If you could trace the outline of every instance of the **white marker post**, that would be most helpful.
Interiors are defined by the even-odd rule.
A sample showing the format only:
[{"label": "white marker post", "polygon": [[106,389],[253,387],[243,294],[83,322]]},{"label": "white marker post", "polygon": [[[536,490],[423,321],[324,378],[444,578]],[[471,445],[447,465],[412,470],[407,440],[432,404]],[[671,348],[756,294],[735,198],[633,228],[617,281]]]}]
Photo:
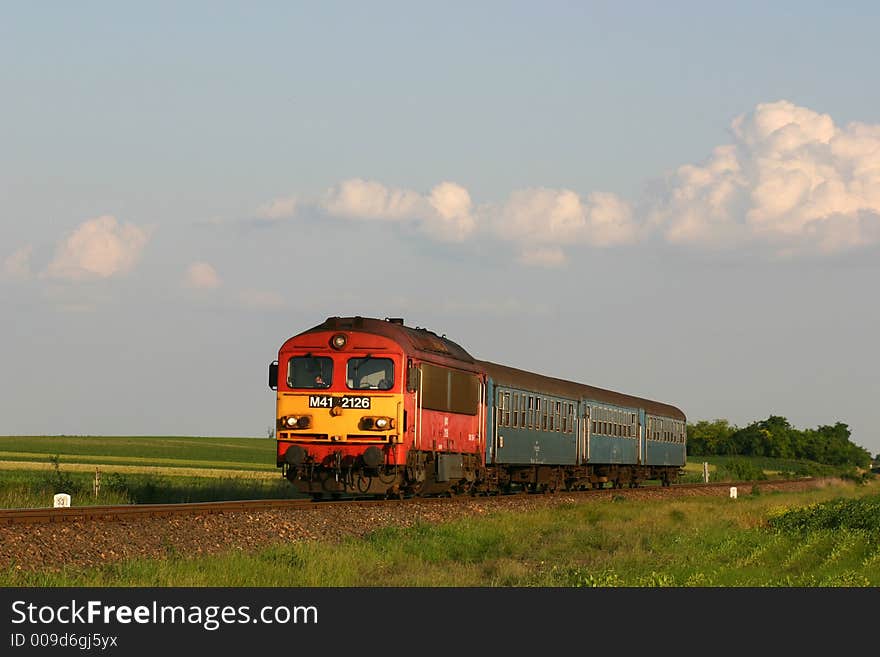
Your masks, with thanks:
[{"label": "white marker post", "polygon": [[730,498],[733,499],[737,499],[737,488],[735,487],[730,487]]},{"label": "white marker post", "polygon": [[66,508],[70,507],[71,495],[64,493],[55,494],[53,499],[55,508]]}]

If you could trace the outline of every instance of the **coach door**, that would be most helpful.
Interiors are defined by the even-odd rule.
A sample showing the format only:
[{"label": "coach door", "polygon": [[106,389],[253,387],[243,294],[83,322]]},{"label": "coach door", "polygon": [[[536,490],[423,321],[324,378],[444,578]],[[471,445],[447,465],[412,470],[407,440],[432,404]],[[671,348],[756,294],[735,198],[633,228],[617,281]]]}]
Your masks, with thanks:
[{"label": "coach door", "polygon": [[639,409],[637,415],[638,423],[637,427],[638,447],[638,463],[645,466],[648,462],[647,447],[646,416],[644,409]]},{"label": "coach door", "polygon": [[582,409],[580,416],[578,435],[577,462],[581,464],[588,462],[590,456],[589,451],[589,439],[591,428],[591,419],[590,406],[586,401],[581,400],[580,405]]}]

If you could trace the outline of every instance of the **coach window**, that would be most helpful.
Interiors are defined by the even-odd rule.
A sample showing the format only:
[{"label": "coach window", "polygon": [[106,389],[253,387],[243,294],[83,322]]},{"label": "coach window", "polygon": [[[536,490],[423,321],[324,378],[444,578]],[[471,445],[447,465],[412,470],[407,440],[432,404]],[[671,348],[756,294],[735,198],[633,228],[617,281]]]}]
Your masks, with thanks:
[{"label": "coach window", "polygon": [[516,428],[518,425],[519,409],[519,404],[520,394],[515,392],[512,395],[512,409],[511,407],[512,415],[511,414],[512,419],[511,426]]},{"label": "coach window", "polygon": [[388,358],[376,358],[367,356],[363,357],[349,358],[347,365],[347,373],[346,377],[347,387],[354,390],[372,389],[387,390],[391,388],[394,382],[394,370],[393,361]]},{"label": "coach window", "polygon": [[332,381],[333,367],[333,360],[328,357],[301,356],[291,358],[288,363],[287,382],[289,388],[309,389],[324,388],[329,387]]},{"label": "coach window", "polygon": [[510,393],[504,391],[502,399],[502,420],[501,424],[504,426],[509,426],[510,420]]}]

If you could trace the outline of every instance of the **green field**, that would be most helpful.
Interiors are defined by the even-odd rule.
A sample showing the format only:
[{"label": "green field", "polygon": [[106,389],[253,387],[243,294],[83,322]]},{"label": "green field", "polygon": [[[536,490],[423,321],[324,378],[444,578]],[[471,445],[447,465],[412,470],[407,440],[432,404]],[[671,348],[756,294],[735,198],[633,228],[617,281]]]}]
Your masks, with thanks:
[{"label": "green field", "polygon": [[[275,440],[261,438],[52,436],[0,436],[0,508],[19,508],[49,506],[54,493],[65,492],[72,496],[71,503],[76,506],[102,504],[195,502],[221,500],[297,497],[290,484],[282,478],[275,464]],[[94,492],[95,470],[100,472],[100,485],[97,497]]]},{"label": "green field", "polygon": [[58,454],[62,462],[113,465],[133,465],[216,468],[247,470],[275,470],[275,440],[263,438],[158,437],[120,436],[108,437],[98,436],[0,436],[0,461],[41,461]]}]

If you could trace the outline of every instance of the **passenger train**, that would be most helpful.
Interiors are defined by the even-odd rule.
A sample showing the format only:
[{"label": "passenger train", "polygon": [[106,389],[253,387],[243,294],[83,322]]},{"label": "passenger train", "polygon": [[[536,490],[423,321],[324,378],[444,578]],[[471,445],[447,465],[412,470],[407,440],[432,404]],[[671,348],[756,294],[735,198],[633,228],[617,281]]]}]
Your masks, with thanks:
[{"label": "passenger train", "polygon": [[315,496],[413,496],[468,493],[536,492],[639,485],[651,479],[667,486],[680,477],[686,458],[686,417],[680,409],[668,404],[476,359],[458,344],[427,329],[407,327],[401,319],[356,317],[328,317],[323,323],[285,340],[269,370],[269,386],[276,391],[277,466],[299,491]]}]

